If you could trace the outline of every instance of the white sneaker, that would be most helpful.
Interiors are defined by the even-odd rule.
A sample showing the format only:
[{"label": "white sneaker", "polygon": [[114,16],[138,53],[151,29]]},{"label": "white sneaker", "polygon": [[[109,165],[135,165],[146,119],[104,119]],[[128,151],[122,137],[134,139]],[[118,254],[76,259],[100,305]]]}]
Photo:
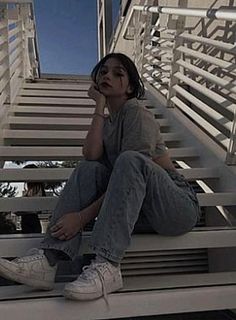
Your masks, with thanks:
[{"label": "white sneaker", "polygon": [[64,291],[64,296],[69,299],[78,300],[90,300],[98,298],[104,296],[107,303],[107,294],[118,290],[123,287],[123,283],[120,268],[114,266],[108,262],[97,263],[96,261],[91,263],[91,265],[84,267],[82,272],[76,280],[70,283],[66,284]]},{"label": "white sneaker", "polygon": [[13,261],[9,261],[0,257],[0,276],[35,288],[45,290],[53,290],[57,266],[50,266],[47,259],[42,250],[38,250],[38,253],[31,255],[15,259]]}]

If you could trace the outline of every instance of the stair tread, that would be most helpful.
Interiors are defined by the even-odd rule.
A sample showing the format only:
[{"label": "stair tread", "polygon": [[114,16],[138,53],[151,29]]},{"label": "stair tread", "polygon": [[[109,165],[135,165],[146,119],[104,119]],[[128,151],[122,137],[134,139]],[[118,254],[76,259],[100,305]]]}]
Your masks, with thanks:
[{"label": "stair tread", "polygon": [[[8,117],[7,123],[11,126],[13,126],[17,128],[25,129],[26,130],[27,128],[32,126],[35,130],[50,127],[50,129],[58,130],[58,128],[68,127],[67,128],[67,130],[72,130],[76,128],[79,128],[84,126],[87,127],[91,124],[92,119],[92,113],[91,116],[86,118],[72,118],[52,117],[54,118],[48,117],[32,117],[12,116]],[[168,126],[170,122],[166,119],[159,119],[158,122],[159,123],[161,127]]]},{"label": "stair tread", "polygon": [[234,309],[235,305],[236,285],[219,285],[219,286],[196,288],[186,288],[146,291],[133,292],[131,295],[129,292],[120,292],[109,294],[109,309],[103,298],[91,301],[77,301],[76,302],[66,300],[62,297],[51,297],[47,296],[43,297],[23,299],[14,299],[0,302],[0,308],[5,320],[11,320],[20,314],[22,319],[28,320],[32,319],[32,310],[39,310],[33,314],[35,320],[47,319],[49,314],[54,320],[65,318],[69,320],[78,319],[78,313],[82,319],[105,319],[141,316],[160,315],[170,314],[174,313],[216,310]]},{"label": "stair tread", "polygon": [[[206,250],[206,248],[213,248],[234,247],[236,239],[235,235],[236,231],[233,227],[209,227],[205,228],[195,228],[188,233],[180,236],[174,237],[161,236],[157,234],[133,234],[131,246],[127,250],[124,257],[144,257],[148,255],[158,255],[162,254],[169,255],[175,255],[180,252],[185,255],[190,252],[194,255],[200,251],[198,250]],[[38,247],[44,236],[43,234],[6,234],[4,235],[0,235],[1,244],[0,249],[0,253],[1,257],[15,257],[24,255],[31,247]],[[91,232],[84,232],[80,250],[80,254],[91,253],[91,249],[89,245]]]},{"label": "stair tread", "polygon": [[[148,290],[172,289],[194,287],[202,287],[219,285],[230,284],[236,284],[236,272],[219,272],[215,273],[192,274],[180,275],[169,275],[167,276],[163,275],[151,276],[145,275],[147,276],[128,277],[124,277],[124,287],[118,292],[130,292]],[[55,283],[55,289],[49,292],[33,290],[33,289],[27,286],[23,285],[1,286],[0,289],[0,301],[3,301],[15,299],[22,299],[50,297],[58,297],[63,295],[63,291],[65,283]]]},{"label": "stair tread", "polygon": [[[34,211],[47,211],[47,210],[51,211],[55,206],[57,202],[57,197],[46,197],[26,197],[4,198],[0,198],[0,210],[3,212],[10,212],[23,211],[27,212]],[[236,206],[236,192],[225,192],[217,193],[198,193],[197,196],[201,207],[202,206],[210,207],[213,206]]]},{"label": "stair tread", "polygon": [[18,96],[23,97],[48,97],[52,98],[54,97],[58,97],[79,98],[87,98],[89,97],[86,89],[78,91],[72,90],[73,91],[67,90],[35,90],[33,87],[31,90],[23,89],[19,92]]},{"label": "stair tread", "polygon": [[23,89],[42,90],[61,90],[80,91],[88,90],[90,86],[90,84],[82,84],[74,82],[68,84],[67,82],[58,81],[58,83],[50,83],[49,81],[43,82],[45,83],[37,81],[36,83],[28,83],[24,82],[22,87]]},{"label": "stair tread", "polygon": [[[21,168],[12,169],[9,168],[5,169],[0,169],[0,182],[9,182],[32,181],[34,180],[39,181],[57,181],[66,180],[72,172],[74,168],[49,168],[27,169],[22,170]],[[196,179],[219,178],[219,172],[218,168],[193,168],[189,169],[177,169],[182,174],[188,179]]]},{"label": "stair tread", "polygon": [[[42,147],[20,146],[16,147],[10,146],[0,146],[0,159],[5,161],[16,160],[60,160],[64,160],[62,159],[69,160],[76,159],[78,160],[83,158],[82,153],[82,147],[60,147],[46,146]],[[199,156],[197,151],[195,148],[189,147],[187,148],[169,148],[169,152],[170,156],[174,159],[195,158]]]},{"label": "stair tread", "polygon": [[[85,139],[88,131],[80,131],[76,130],[76,131],[71,130],[67,131],[61,130],[22,130],[2,129],[2,138],[10,142],[14,141],[18,141],[23,143],[27,143],[28,139],[32,144],[32,140],[34,140],[36,145],[38,139],[40,143],[44,140],[42,139],[49,140],[55,140],[55,144],[58,143],[62,144],[64,140],[69,140],[70,143],[74,142],[75,143]],[[165,142],[174,141],[178,141],[182,138],[179,133],[163,133],[162,136]]]},{"label": "stair tread", "polygon": [[46,104],[57,105],[76,105],[91,106],[95,105],[95,101],[89,98],[83,98],[85,99],[79,98],[55,98],[43,97],[25,97],[17,96],[15,103],[18,104],[38,104],[42,105]]}]

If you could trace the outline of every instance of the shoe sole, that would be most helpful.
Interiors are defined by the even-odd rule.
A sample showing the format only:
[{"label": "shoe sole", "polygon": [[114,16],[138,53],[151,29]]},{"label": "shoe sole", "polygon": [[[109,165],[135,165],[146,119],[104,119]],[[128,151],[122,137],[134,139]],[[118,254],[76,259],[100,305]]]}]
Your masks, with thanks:
[{"label": "shoe sole", "polygon": [[32,280],[26,277],[17,275],[6,267],[2,265],[0,265],[0,275],[9,280],[17,282],[23,284],[27,285],[36,289],[48,291],[52,290],[54,287],[54,283],[50,284],[50,285],[41,280]]},{"label": "shoe sole", "polygon": [[[103,296],[103,293],[99,294],[99,295],[95,293],[85,293],[77,292],[72,290],[66,289],[65,288],[63,294],[65,298],[72,300],[94,300],[99,298]],[[110,289],[112,290],[107,291],[107,294],[118,291],[119,290],[123,288],[123,283],[120,284],[120,285],[115,288]]]}]

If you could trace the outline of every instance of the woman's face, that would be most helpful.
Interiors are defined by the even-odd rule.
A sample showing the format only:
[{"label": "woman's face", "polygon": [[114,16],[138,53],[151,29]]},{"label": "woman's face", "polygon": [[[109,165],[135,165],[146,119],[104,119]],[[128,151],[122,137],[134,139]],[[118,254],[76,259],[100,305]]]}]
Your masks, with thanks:
[{"label": "woman's face", "polygon": [[113,97],[128,98],[128,94],[132,93],[129,83],[129,79],[128,74],[126,70],[119,60],[118,60],[114,58],[109,58],[100,69],[98,73],[97,82],[98,87],[100,92],[106,96],[107,97]]}]

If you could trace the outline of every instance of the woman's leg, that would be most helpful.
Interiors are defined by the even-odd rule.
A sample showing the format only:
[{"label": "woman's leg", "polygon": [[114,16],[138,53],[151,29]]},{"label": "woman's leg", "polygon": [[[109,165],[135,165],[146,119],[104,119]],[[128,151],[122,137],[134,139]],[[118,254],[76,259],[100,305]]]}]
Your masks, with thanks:
[{"label": "woman's leg", "polygon": [[[53,288],[57,267],[56,265],[58,260],[70,257],[73,259],[78,253],[81,237],[80,233],[68,241],[63,241],[52,237],[49,230],[48,230],[40,247],[45,251],[39,250],[35,253],[10,261],[0,258],[0,275],[8,279],[34,287],[39,289],[50,290]],[[52,225],[62,216],[72,211],[76,212],[87,206],[103,193],[105,192],[109,177],[108,170],[104,166],[97,162],[89,161],[83,161],[74,171],[69,179],[63,192],[53,213],[50,224]]]},{"label": "woman's leg", "polygon": [[79,233],[74,237],[72,239],[63,241],[51,236],[50,227],[55,224],[56,221],[64,215],[71,212],[78,212],[89,205],[98,198],[105,192],[109,180],[110,174],[107,168],[99,162],[95,161],[82,161],[73,172],[68,181],[62,193],[59,198],[58,202],[54,211],[53,211],[49,226],[40,247],[43,249],[51,249],[58,250],[64,253],[68,256],[73,259],[78,253],[81,241],[81,233]]},{"label": "woman's leg", "polygon": [[177,185],[171,178],[167,172],[148,158],[135,151],[126,151],[120,155],[115,164],[107,189],[105,198],[92,234],[91,245],[94,250],[97,254],[114,262],[120,262],[130,242],[133,229],[141,211],[142,210],[153,227],[158,233],[165,235],[176,235],[190,231],[196,223],[199,215],[199,210],[196,198],[190,187],[185,183],[182,187]]}]

